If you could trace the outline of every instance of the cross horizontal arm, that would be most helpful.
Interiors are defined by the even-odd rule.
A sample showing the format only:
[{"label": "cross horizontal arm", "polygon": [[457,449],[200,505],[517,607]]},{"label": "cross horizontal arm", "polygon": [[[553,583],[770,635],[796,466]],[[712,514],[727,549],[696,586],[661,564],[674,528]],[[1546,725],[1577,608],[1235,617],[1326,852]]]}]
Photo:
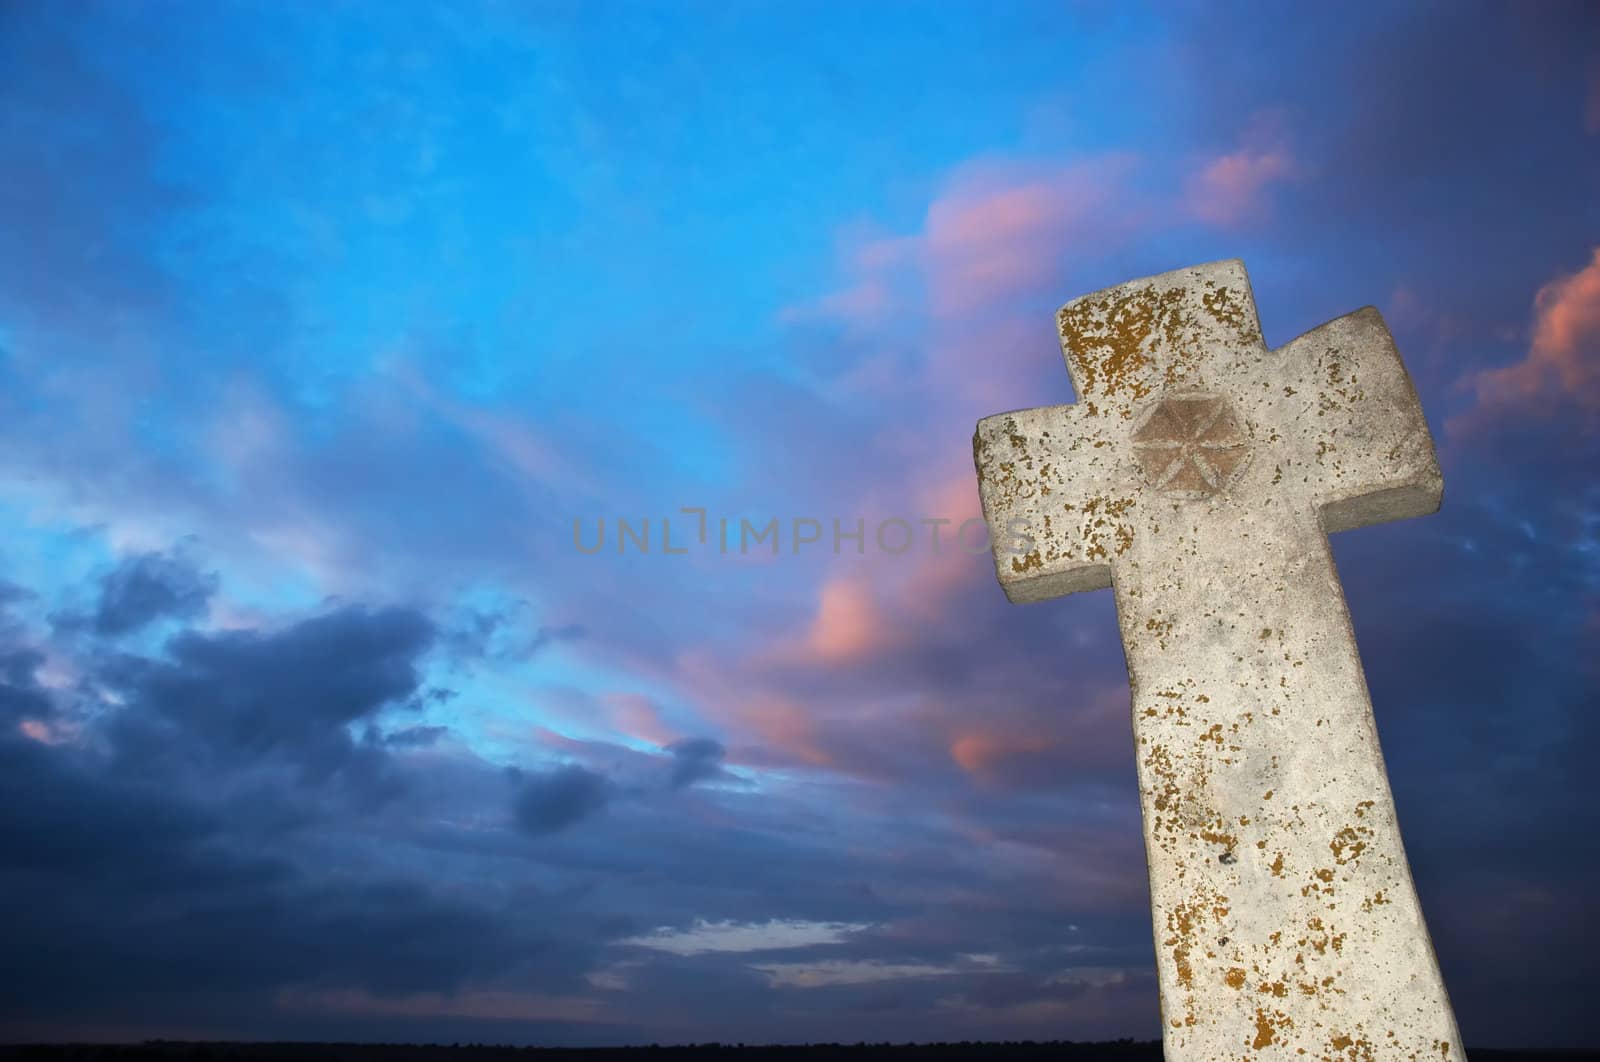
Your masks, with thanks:
[{"label": "cross horizontal arm", "polygon": [[1081,404],[1027,409],[981,419],[973,440],[983,509],[995,543],[994,556],[998,580],[1011,602],[1022,603],[1111,586],[1111,559],[1127,550],[1131,541],[1132,480],[1112,441],[1116,428]]},{"label": "cross horizontal arm", "polygon": [[1379,310],[1368,307],[1321,325],[1272,353],[1262,381],[1276,400],[1289,405],[1291,413],[1278,419],[1287,438],[1281,476],[1308,484],[1321,509],[1324,530],[1333,532],[1434,513],[1441,503],[1442,478],[1424,415],[1414,387]]}]

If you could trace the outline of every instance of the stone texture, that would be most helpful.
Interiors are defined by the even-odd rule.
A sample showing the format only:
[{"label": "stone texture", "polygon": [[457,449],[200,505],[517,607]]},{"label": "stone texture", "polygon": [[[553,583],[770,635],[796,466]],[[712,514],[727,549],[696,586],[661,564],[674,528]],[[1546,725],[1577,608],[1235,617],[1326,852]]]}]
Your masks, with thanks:
[{"label": "stone texture", "polygon": [[[1368,308],[1330,322],[1273,351],[1264,346],[1244,264],[1229,260],[1139,280],[1074,300],[1059,312],[1058,329],[1079,402],[985,417],[973,444],[1001,587],[1016,603],[1113,586],[1129,675],[1167,1059],[1464,1059],[1458,1034],[1410,876],[1355,642],[1326,537],[1329,532],[1434,512],[1443,483],[1414,389],[1378,311]],[[1014,553],[1016,520],[1032,540]]]}]

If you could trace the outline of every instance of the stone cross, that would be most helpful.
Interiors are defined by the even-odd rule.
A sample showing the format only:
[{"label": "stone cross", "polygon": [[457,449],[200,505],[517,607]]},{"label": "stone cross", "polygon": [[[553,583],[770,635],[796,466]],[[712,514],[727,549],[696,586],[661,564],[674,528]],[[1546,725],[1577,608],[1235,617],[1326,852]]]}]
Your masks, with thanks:
[{"label": "stone cross", "polygon": [[1330,322],[1273,351],[1265,347],[1244,265],[1235,259],[1167,273],[1078,298],[1058,312],[1059,334],[1079,402],[988,417],[979,422],[973,448],[1000,582],[1012,602],[1032,602],[1077,591],[1113,587],[1131,686],[1136,759],[1149,873],[1166,1058],[1171,1062],[1229,1059],[1465,1059],[1410,875],[1351,625],[1327,539],[1329,533],[1436,511],[1443,483],[1417,396],[1380,314],[1370,307]]}]

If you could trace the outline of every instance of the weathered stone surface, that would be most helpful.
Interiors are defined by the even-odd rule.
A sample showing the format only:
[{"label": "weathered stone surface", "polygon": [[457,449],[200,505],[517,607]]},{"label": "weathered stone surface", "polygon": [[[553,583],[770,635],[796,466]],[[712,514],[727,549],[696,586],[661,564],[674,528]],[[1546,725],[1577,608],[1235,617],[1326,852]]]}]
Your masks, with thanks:
[{"label": "weathered stone surface", "polygon": [[[1129,672],[1167,1059],[1460,1059],[1465,1057],[1410,876],[1354,637],[1326,537],[1329,532],[1434,512],[1443,484],[1414,388],[1377,310],[1368,308],[1330,322],[1275,351],[1265,348],[1243,263],[1229,260],[1143,279],[1077,299],[1060,310],[1058,327],[1079,402],[984,418],[973,447],[1001,585],[1017,603],[1113,585]],[[1030,548],[1013,553],[1007,528],[1029,527]]]}]

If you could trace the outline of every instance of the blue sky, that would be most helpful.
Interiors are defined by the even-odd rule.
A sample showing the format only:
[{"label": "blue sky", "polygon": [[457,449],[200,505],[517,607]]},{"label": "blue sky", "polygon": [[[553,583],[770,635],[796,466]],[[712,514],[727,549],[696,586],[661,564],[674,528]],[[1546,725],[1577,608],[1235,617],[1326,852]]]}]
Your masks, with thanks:
[{"label": "blue sky", "polygon": [[[1597,879],[1585,752],[1595,740],[1600,349],[1600,26],[1585,5],[1343,5],[1317,12],[1248,5],[550,3],[510,4],[33,4],[0,12],[0,896],[27,916],[0,960],[6,1038],[321,1037],[558,1043],[1156,1036],[1158,1019],[1124,668],[1108,593],[1012,609],[983,554],[832,550],[832,525],[977,515],[969,438],[979,416],[1072,399],[1051,326],[1055,306],[1092,289],[1201,261],[1245,258],[1271,344],[1368,303],[1381,308],[1415,377],[1447,478],[1440,515],[1335,539],[1420,894],[1469,1044],[1593,1044],[1585,995]],[[673,520],[674,546],[694,536],[688,508],[785,528],[781,551],[616,552],[616,520]],[[823,543],[793,551],[794,519],[817,519]],[[612,540],[593,556],[573,544],[605,520]]]}]

